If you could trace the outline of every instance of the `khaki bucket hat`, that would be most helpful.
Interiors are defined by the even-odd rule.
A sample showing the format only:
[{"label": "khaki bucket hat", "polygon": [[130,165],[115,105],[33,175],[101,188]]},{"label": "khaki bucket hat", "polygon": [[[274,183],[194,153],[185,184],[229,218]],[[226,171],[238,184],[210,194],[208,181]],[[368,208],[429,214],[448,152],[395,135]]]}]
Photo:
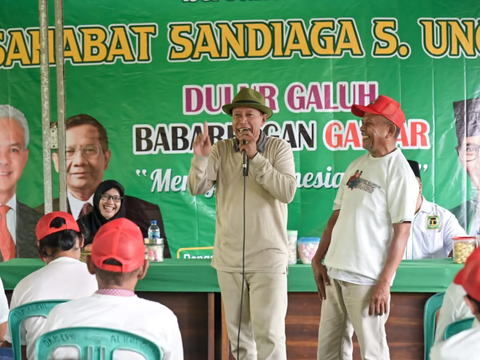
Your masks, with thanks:
[{"label": "khaki bucket hat", "polygon": [[232,116],[232,109],[239,107],[247,107],[256,109],[266,114],[268,119],[273,115],[273,111],[265,105],[265,100],[263,95],[259,92],[249,88],[242,88],[238,93],[230,104],[225,104],[222,108],[225,113]]}]

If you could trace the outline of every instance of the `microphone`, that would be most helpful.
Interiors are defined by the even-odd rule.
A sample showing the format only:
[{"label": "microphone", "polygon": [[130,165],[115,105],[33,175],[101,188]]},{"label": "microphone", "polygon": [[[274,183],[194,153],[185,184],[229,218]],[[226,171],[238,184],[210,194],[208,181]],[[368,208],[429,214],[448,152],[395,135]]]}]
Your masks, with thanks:
[{"label": "microphone", "polygon": [[243,170],[243,175],[244,177],[248,176],[248,162],[249,160],[246,154],[246,152],[244,149],[243,154],[243,162],[242,166]]},{"label": "microphone", "polygon": [[[244,150],[242,151],[243,155],[243,161],[242,165],[243,171],[243,175],[244,177],[248,176],[248,162],[249,160],[246,154],[246,151]],[[242,128],[238,129],[239,134],[240,133],[247,131],[251,131],[250,130],[249,128]],[[245,145],[249,144],[248,143],[248,141],[246,140],[242,140],[242,144]]]}]

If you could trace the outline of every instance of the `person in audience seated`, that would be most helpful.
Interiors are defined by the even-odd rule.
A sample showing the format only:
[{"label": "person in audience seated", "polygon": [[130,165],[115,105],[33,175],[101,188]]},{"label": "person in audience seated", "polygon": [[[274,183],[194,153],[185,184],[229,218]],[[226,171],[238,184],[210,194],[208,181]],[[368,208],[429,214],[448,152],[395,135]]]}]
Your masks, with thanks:
[{"label": "person in audience seated", "polygon": [[0,345],[3,343],[5,334],[6,333],[7,323],[9,312],[8,304],[4,289],[2,281],[0,277]]},{"label": "person in audience seated", "polygon": [[[25,277],[18,283],[13,292],[10,305],[12,309],[30,302],[53,299],[74,299],[89,296],[97,290],[97,284],[94,276],[89,273],[85,263],[80,262],[81,250],[83,243],[83,236],[73,216],[65,212],[58,211],[50,213],[42,217],[36,227],[36,237],[38,241],[38,252],[47,265]],[[35,344],[45,321],[44,317],[27,318],[22,325],[22,344],[26,346],[26,355],[29,360],[35,359]],[[5,340],[11,343],[11,335],[8,328]]]},{"label": "person in audience seated", "polygon": [[[474,316],[464,299],[466,293],[464,289],[461,285],[452,282],[447,289],[444,295],[442,306],[439,312],[439,316],[437,322],[435,334],[435,344],[444,340],[444,333],[447,326],[454,322]],[[480,250],[476,250],[468,257],[467,261],[468,263],[476,258],[480,258]],[[477,326],[479,322],[475,322],[475,326]]]},{"label": "person in audience seated", "polygon": [[[463,360],[478,359],[480,356],[480,327],[472,327],[471,329],[465,330],[445,340],[436,343],[431,349],[430,356],[430,360]],[[462,286],[466,293],[464,297],[465,302],[478,322],[480,319],[480,256],[477,254],[470,256],[463,269],[459,271],[454,280],[454,283]],[[478,253],[480,249],[478,249],[474,252]]]},{"label": "person in audience seated", "polygon": [[[91,255],[87,255],[87,263],[89,271],[97,277],[99,290],[90,297],[73,301],[56,306],[49,315],[42,332],[46,333],[57,329],[75,327],[100,327],[127,331],[149,339],[159,346],[163,355],[163,360],[183,360],[183,346],[177,318],[171,310],[159,303],[139,298],[135,295],[134,290],[137,282],[145,277],[150,263],[145,258],[145,248],[141,231],[136,224],[125,218],[120,218],[108,222],[100,228],[93,241]],[[115,360],[123,359],[127,360],[144,359],[139,355],[124,351],[117,351],[114,355]],[[54,359],[76,358],[68,349],[61,349],[54,352]]]},{"label": "person in audience seated", "polygon": [[427,201],[422,194],[422,185],[420,171],[418,162],[412,160],[408,160],[411,167],[419,184],[419,192],[416,207],[415,217],[412,224],[412,229],[404,255],[404,259],[425,259],[444,258],[451,256],[452,246],[452,238],[459,236],[467,236],[466,232],[460,225],[456,218],[451,212],[435,203]]},{"label": "person in audience seated", "polygon": [[85,241],[84,245],[87,246],[93,242],[93,239],[100,227],[109,221],[119,218],[125,217],[124,200],[124,188],[120,183],[114,180],[106,180],[99,185],[93,197],[93,208],[90,213],[78,219],[77,221],[81,229],[84,230],[85,236]]}]

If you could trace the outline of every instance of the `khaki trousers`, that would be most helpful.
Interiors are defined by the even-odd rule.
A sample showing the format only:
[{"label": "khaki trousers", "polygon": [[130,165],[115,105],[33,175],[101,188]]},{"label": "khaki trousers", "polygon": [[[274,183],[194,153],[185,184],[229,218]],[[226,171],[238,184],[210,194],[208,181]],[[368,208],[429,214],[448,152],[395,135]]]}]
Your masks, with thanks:
[{"label": "khaki trousers", "polygon": [[[388,313],[381,316],[369,315],[369,306],[374,286],[357,285],[330,278],[331,285],[326,286],[326,299],[322,303],[321,316],[319,330],[317,360],[337,360],[351,358],[352,347],[351,342],[351,328],[352,324],[359,342],[362,360],[389,360],[390,358],[385,329],[385,324],[388,318]],[[347,341],[350,336],[350,342]]]},{"label": "khaki trousers", "polygon": [[[285,318],[287,309],[287,274],[261,273],[246,273],[241,324],[239,348],[239,360],[286,360]],[[233,355],[237,356],[237,340],[239,323],[242,279],[243,274],[217,271],[217,275],[226,316],[227,330]]]}]

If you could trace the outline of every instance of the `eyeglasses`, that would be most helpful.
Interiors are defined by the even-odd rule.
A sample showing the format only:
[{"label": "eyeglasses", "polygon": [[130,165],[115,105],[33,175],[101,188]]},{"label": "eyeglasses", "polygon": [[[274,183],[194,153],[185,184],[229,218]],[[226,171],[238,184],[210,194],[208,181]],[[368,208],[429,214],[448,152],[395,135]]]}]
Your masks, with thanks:
[{"label": "eyeglasses", "polygon": [[115,202],[122,202],[120,201],[124,198],[120,196],[112,196],[108,194],[102,194],[101,197],[101,199],[105,201],[109,201],[111,199]]},{"label": "eyeglasses", "polygon": [[66,153],[66,159],[70,159],[74,158],[78,151],[81,151],[82,155],[86,157],[87,158],[94,158],[98,156],[100,151],[100,146],[96,145],[87,145],[76,149],[74,148],[67,148]]},{"label": "eyeglasses", "polygon": [[468,143],[465,145],[461,145],[456,147],[458,155],[461,159],[467,161],[467,162],[475,160],[477,158],[480,147],[480,144],[472,144]]}]

